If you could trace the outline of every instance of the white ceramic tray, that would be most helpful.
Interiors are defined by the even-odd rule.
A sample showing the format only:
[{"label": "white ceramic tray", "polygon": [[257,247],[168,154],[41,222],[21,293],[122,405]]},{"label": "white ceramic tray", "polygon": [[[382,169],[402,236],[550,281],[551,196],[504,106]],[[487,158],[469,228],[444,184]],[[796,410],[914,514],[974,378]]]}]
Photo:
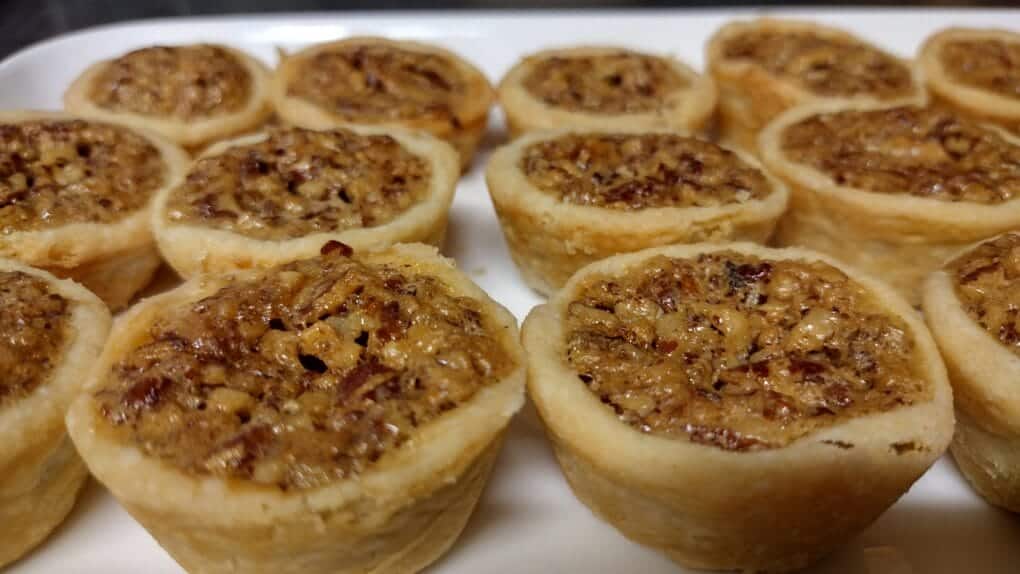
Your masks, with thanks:
[{"label": "white ceramic tray", "polygon": [[[0,63],[0,108],[58,108],[64,88],[88,63],[146,45],[213,41],[233,44],[273,64],[278,48],[288,49],[350,35],[365,34],[424,40],[446,46],[474,61],[495,81],[523,54],[546,46],[585,43],[612,43],[674,54],[700,67],[703,45],[713,30],[731,18],[757,16],[765,11],[698,11],[551,13],[423,13],[275,15],[149,21],[103,27],[59,37],[27,49]],[[678,572],[678,568],[660,555],[626,540],[575,500],[561,476],[533,412],[527,410],[516,422],[483,500],[457,545],[429,571],[448,573],[607,573],[648,574]],[[907,495],[866,532],[813,571],[826,573],[917,574],[1020,574],[1020,518],[995,510],[972,493],[950,459],[944,458]],[[99,485],[90,484],[70,518],[45,544],[9,570],[13,574],[166,574],[183,572]],[[521,319],[541,299],[523,285],[511,263],[480,174],[486,153],[460,184],[452,212],[450,235],[446,250],[480,285]],[[1020,11],[872,10],[772,11],[768,14],[810,18],[843,26],[895,52],[910,56],[925,35],[949,25],[1004,26],[1020,29]],[[494,113],[487,150],[504,139],[501,119]]]}]

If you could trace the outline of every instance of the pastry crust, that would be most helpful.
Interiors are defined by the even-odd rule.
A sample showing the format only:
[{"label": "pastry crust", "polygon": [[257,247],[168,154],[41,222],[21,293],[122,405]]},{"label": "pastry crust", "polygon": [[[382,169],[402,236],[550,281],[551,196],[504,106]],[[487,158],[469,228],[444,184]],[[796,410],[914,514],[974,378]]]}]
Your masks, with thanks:
[{"label": "pastry crust", "polygon": [[[161,262],[150,231],[151,202],[146,206],[110,223],[88,222],[76,222],[50,228],[16,231],[0,236],[0,256],[10,257],[47,270],[58,276],[75,280],[94,292],[110,307],[115,310],[126,306],[132,297],[147,285]],[[158,150],[165,167],[164,188],[172,186],[182,177],[191,160],[183,150],[150,132],[132,129],[132,133],[142,137]],[[11,111],[0,113],[0,123],[9,124],[35,120],[68,120],[77,118],[61,112]],[[153,198],[161,190],[155,189],[151,191]]]},{"label": "pastry crust", "polygon": [[[963,114],[978,120],[998,124],[1016,134],[1020,134],[1020,97],[1012,97],[957,80],[944,66],[943,51],[946,45],[957,41],[974,42],[999,42],[1020,47],[1020,34],[1005,30],[957,28],[951,28],[941,31],[928,38],[922,46],[918,55],[918,62],[928,89],[934,102],[946,105]],[[1020,77],[1020,63],[1014,62],[1013,75]],[[1001,65],[1001,60],[989,64]]]},{"label": "pastry crust", "polygon": [[[528,285],[547,296],[563,285],[575,271],[591,262],[613,255],[659,245],[708,241],[744,240],[764,242],[770,237],[787,204],[788,193],[784,185],[761,170],[772,190],[763,198],[711,207],[655,207],[633,210],[619,210],[606,207],[573,204],[559,199],[535,187],[521,168],[521,158],[529,146],[570,135],[627,134],[667,134],[676,132],[651,129],[577,131],[563,130],[527,134],[495,152],[487,165],[486,181],[513,259]],[[742,152],[736,151],[739,161],[755,169],[761,169],[756,160]]]},{"label": "pastry crust", "polygon": [[[484,314],[496,327],[492,333],[514,361],[510,374],[480,389],[471,399],[439,418],[419,427],[403,446],[393,448],[353,479],[336,479],[317,487],[282,490],[273,485],[184,472],[175,466],[144,454],[138,447],[117,439],[98,413],[94,392],[102,388],[111,366],[146,338],[149,326],[162,313],[216,292],[230,276],[197,278],[168,293],[144,301],[122,316],[83,395],[73,404],[67,419],[69,431],[92,472],[188,571],[214,573],[243,572],[294,573],[417,572],[436,559],[452,545],[467,520],[481,492],[510,418],[523,404],[524,366],[513,318],[428,245],[400,245],[365,257],[436,277],[462,295],[481,302]],[[236,276],[242,278],[255,272],[249,270]]]},{"label": "pastry crust", "polygon": [[214,45],[234,56],[244,68],[251,80],[247,101],[240,109],[207,117],[185,119],[111,110],[97,105],[91,97],[91,92],[97,80],[115,60],[100,61],[87,68],[70,86],[64,95],[64,106],[67,111],[81,116],[106,122],[122,124],[135,129],[153,132],[176,144],[191,150],[199,149],[212,142],[253,130],[266,121],[273,112],[269,99],[270,70],[261,62],[241,51],[227,46]]},{"label": "pastry crust", "polygon": [[87,471],[67,437],[63,421],[65,410],[80,388],[84,377],[101,351],[110,325],[110,315],[101,301],[81,286],[12,260],[0,258],[0,272],[17,271],[43,280],[51,291],[60,295],[70,302],[65,338],[59,358],[55,356],[46,380],[28,395],[0,409],[0,474],[0,567],[16,560],[43,541],[64,519],[74,505],[78,493],[87,478]]},{"label": "pastry crust", "polygon": [[[448,210],[453,199],[460,170],[457,153],[450,145],[427,134],[410,132],[399,128],[376,126],[345,126],[347,130],[363,135],[384,135],[393,138],[406,150],[427,162],[429,169],[428,194],[413,206],[382,225],[311,234],[285,239],[256,239],[237,232],[216,227],[215,221],[207,225],[173,221],[169,218],[167,205],[175,188],[166,188],[155,199],[152,217],[152,227],[162,255],[178,273],[187,278],[202,273],[269,266],[317,255],[323,244],[330,240],[340,241],[358,250],[386,247],[398,243],[426,242],[441,248],[446,232]],[[201,157],[215,157],[231,148],[255,144],[268,138],[270,133],[262,133],[216,144]]]},{"label": "pastry crust", "polygon": [[[552,300],[532,311],[523,326],[523,341],[529,356],[529,393],[545,424],[564,472],[576,495],[599,515],[633,540],[662,551],[681,564],[694,568],[784,571],[807,566],[865,528],[911,486],[948,446],[953,427],[952,396],[935,344],[912,308],[888,287],[819,254],[799,249],[774,250],[752,244],[667,246],[614,257],[583,268]],[[742,452],[643,432],[621,421],[579,378],[575,370],[563,359],[565,309],[588,276],[625,276],[630,268],[659,255],[686,259],[717,251],[733,251],[767,260],[822,261],[841,270],[873,296],[888,313],[905,323],[914,337],[918,371],[932,388],[931,400],[832,423],[780,447]]]},{"label": "pastry crust", "polygon": [[[614,129],[642,130],[667,127],[671,129],[694,132],[706,128],[715,110],[716,100],[716,88],[711,78],[697,73],[690,67],[675,58],[654,56],[611,46],[582,46],[577,47],[546,50],[529,55],[515,65],[502,79],[498,88],[499,99],[511,134],[516,137],[528,131],[572,128],[585,130]],[[593,58],[620,54],[659,60],[667,65],[669,70],[687,83],[658,101],[658,107],[652,111],[608,112],[600,113],[587,110],[573,110],[547,103],[532,93],[525,85],[526,79],[540,65],[554,59]]]},{"label": "pastry crust", "polygon": [[906,61],[887,54],[890,59],[901,64],[913,77],[913,92],[893,99],[877,98],[866,95],[837,98],[813,93],[793,80],[773,74],[752,62],[729,59],[725,51],[726,43],[745,34],[767,32],[809,34],[823,38],[859,44],[873,50],[878,50],[859,38],[842,30],[807,21],[762,18],[757,20],[732,22],[720,28],[711,38],[706,48],[707,69],[718,88],[719,98],[718,109],[720,137],[723,141],[752,152],[757,153],[757,135],[771,120],[787,109],[807,103],[837,99],[857,101],[872,101],[879,99],[887,103],[923,103],[925,96],[916,72]]},{"label": "pastry crust", "polygon": [[[483,73],[474,66],[454,53],[434,45],[408,41],[399,41],[376,37],[353,37],[328,43],[314,45],[292,54],[283,55],[271,81],[270,96],[277,114],[284,123],[312,129],[323,129],[361,124],[380,125],[426,131],[450,143],[459,152],[461,167],[465,170],[469,167],[488,124],[488,113],[495,96],[493,88]],[[301,72],[301,67],[318,55],[344,51],[364,47],[422,54],[441,58],[450,65],[463,85],[458,92],[450,110],[451,118],[431,117],[427,114],[390,120],[380,120],[376,118],[359,118],[356,112],[345,118],[324,107],[290,92],[292,82]]]},{"label": "pastry crust", "polygon": [[[920,304],[922,283],[927,275],[940,267],[945,260],[972,243],[1020,225],[1020,198],[998,203],[981,203],[965,201],[944,201],[902,193],[880,193],[837,184],[832,177],[810,166],[789,160],[782,144],[783,132],[791,126],[817,115],[847,111],[881,110],[888,107],[880,104],[853,102],[826,102],[802,106],[784,113],[762,131],[760,141],[761,159],[766,168],[788,184],[791,195],[790,207],[780,222],[776,234],[778,244],[804,246],[833,256],[882,279],[894,287],[914,305]],[[1000,136],[1010,145],[1020,145],[1020,140],[992,126],[981,126]]]}]

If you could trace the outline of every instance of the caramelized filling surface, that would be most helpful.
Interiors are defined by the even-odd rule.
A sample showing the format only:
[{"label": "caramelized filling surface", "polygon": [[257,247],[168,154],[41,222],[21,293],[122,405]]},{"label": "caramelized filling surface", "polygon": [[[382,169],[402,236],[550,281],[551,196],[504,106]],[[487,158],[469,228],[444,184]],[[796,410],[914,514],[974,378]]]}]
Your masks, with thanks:
[{"label": "caramelized filling surface", "polygon": [[686,259],[657,256],[629,271],[625,277],[594,277],[588,280],[568,307],[565,320],[565,354],[581,381],[626,423],[643,432],[738,451],[780,448],[807,434],[848,419],[885,411],[929,399],[932,389],[917,372],[913,339],[903,322],[884,311],[872,296],[838,269],[820,262],[775,261],[724,251]]},{"label": "caramelized filling surface", "polygon": [[941,48],[940,55],[942,66],[950,77],[955,81],[1012,98],[1020,99],[1020,42],[1007,42],[989,39],[973,40],[960,40],[947,41]]},{"label": "caramelized filling surface", "polygon": [[704,207],[746,202],[769,195],[770,186],[762,173],[744,162],[734,153],[708,142],[675,134],[571,134],[533,144],[524,151],[520,167],[531,183],[541,190],[569,203],[627,210],[661,207]]},{"label": "caramelized filling surface", "polygon": [[272,132],[263,142],[231,148],[219,155],[199,160],[192,168],[185,182],[171,193],[167,206],[168,216],[172,221],[216,227],[259,239],[284,239],[319,232],[331,232],[382,225],[392,220],[426,197],[430,186],[430,166],[426,161],[405,149],[397,140],[385,135],[361,135],[348,130],[321,132],[294,128]]},{"label": "caramelized filling surface", "polygon": [[64,345],[68,311],[67,301],[58,294],[51,292],[45,281],[19,271],[0,271],[0,408],[26,396],[45,382],[62,355]]},{"label": "caramelized filling surface", "polygon": [[145,206],[164,181],[166,168],[158,150],[142,137],[122,128],[78,120],[39,120],[0,125],[0,233],[46,229],[79,222],[106,223],[116,221]]},{"label": "caramelized filling surface", "polygon": [[1013,232],[984,243],[954,260],[948,267],[955,282],[956,294],[968,315],[1015,354],[1020,355],[1020,232]]},{"label": "caramelized filling surface", "polygon": [[601,113],[636,113],[653,111],[660,108],[671,93],[689,87],[690,80],[677,72],[666,59],[632,52],[622,51],[618,53],[595,55],[564,55],[545,58],[535,64],[523,81],[524,87],[534,96],[549,105],[574,111]]},{"label": "caramelized filling surface", "polygon": [[513,359],[503,347],[476,300],[457,295],[438,278],[413,272],[408,265],[374,263],[348,257],[351,248],[333,241],[323,249],[325,256],[270,269],[255,279],[236,282],[199,301],[169,310],[149,328],[149,340],[128,353],[114,366],[106,387],[95,394],[102,415],[122,437],[150,455],[191,473],[241,479],[285,489],[309,488],[358,475],[387,452],[400,446],[420,428],[470,400],[483,387],[494,383],[514,369]]},{"label": "caramelized filling surface", "polygon": [[829,97],[849,97],[866,95],[882,99],[891,99],[909,96],[913,93],[913,81],[909,68],[894,57],[866,44],[846,39],[827,37],[808,31],[751,30],[728,38],[722,50],[726,59],[749,61],[775,76],[790,80],[812,93]]},{"label": "caramelized filling surface", "polygon": [[989,204],[1001,203],[1020,197],[1020,148],[996,133],[946,111],[908,107],[898,107],[884,110],[835,112],[813,116],[789,127],[783,132],[781,144],[789,160],[812,166],[834,179],[837,184],[879,193],[904,194],[950,202],[962,201]]},{"label": "caramelized filling surface", "polygon": [[150,116],[168,116],[178,119],[199,119],[240,110],[248,103],[253,87],[249,71],[235,55],[222,47],[211,45],[169,47],[159,46],[145,48],[131,52],[111,61],[97,77],[91,87],[91,100],[101,108]]}]

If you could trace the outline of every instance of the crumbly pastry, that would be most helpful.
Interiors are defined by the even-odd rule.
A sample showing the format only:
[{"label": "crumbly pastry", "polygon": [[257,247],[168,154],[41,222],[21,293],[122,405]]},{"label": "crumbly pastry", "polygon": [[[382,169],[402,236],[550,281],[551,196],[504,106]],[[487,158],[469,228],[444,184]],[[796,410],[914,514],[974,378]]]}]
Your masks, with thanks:
[{"label": "crumbly pastry", "polygon": [[665,127],[694,132],[705,127],[714,112],[716,100],[715,86],[709,77],[700,75],[679,60],[615,47],[589,46],[542,51],[528,56],[514,66],[501,81],[498,91],[509,129],[515,136],[527,131],[563,128],[590,129],[652,129]]},{"label": "crumbly pastry", "polygon": [[960,468],[978,492],[993,504],[1020,513],[1020,353],[1020,231],[1005,234],[981,244],[957,257],[929,278],[925,286],[923,307],[925,316],[946,362],[954,390],[958,424],[951,450]]},{"label": "crumbly pastry", "polygon": [[918,59],[928,89],[934,101],[980,121],[996,123],[1016,134],[1020,134],[1020,34],[1006,30],[951,28],[940,32],[928,38],[921,48]]},{"label": "crumbly pastry", "polygon": [[460,169],[457,153],[449,144],[425,134],[387,127],[353,126],[327,131],[286,128],[218,144],[197,160],[182,183],[157,197],[153,214],[153,229],[163,257],[183,276],[251,267],[265,267],[316,255],[324,242],[336,239],[357,249],[385,247],[399,242],[427,242],[441,247]]},{"label": "crumbly pastry", "polygon": [[606,259],[582,269],[548,303],[533,310],[523,325],[523,342],[529,357],[528,391],[545,424],[561,466],[576,496],[630,539],[663,551],[676,562],[696,568],[754,571],[785,571],[805,567],[864,529],[901,496],[946,449],[953,432],[952,397],[945,370],[931,336],[912,308],[889,287],[819,254],[799,249],[775,250],[747,243],[660,247]]},{"label": "crumbly pastry", "polygon": [[160,190],[177,182],[189,163],[186,152],[151,133],[107,123],[79,119],[59,112],[0,112],[0,256],[11,257],[82,283],[115,309],[123,306],[148,283],[161,262],[150,232],[151,200]]},{"label": "crumbly pastry", "polygon": [[510,418],[523,403],[524,367],[513,318],[429,246],[404,244],[380,252],[356,253],[340,242],[329,242],[322,256],[267,269],[195,278],[175,290],[135,305],[117,325],[92,377],[68,415],[68,430],[91,471],[182,566],[192,573],[296,573],[417,572],[436,559],[454,543],[480,496]]},{"label": "crumbly pastry", "polygon": [[213,43],[176,46],[154,46],[133,51],[116,58],[93,64],[74,81],[64,96],[65,107],[69,112],[86,117],[148,130],[189,149],[199,148],[211,142],[254,129],[267,120],[272,111],[268,96],[270,72],[261,62],[236,49]]},{"label": "crumbly pastry", "polygon": [[547,295],[556,290],[578,269],[591,262],[612,255],[658,245],[739,239],[763,242],[768,239],[787,204],[787,188],[764,172],[753,158],[702,140],[670,131],[577,131],[529,133],[497,151],[487,165],[486,180],[512,256],[528,285]]},{"label": "crumbly pastry", "polygon": [[923,92],[908,62],[883,51],[844,31],[805,21],[766,19],[728,23],[717,31],[707,46],[708,69],[719,90],[720,133],[723,140],[751,151],[757,151],[757,134],[771,120],[789,108],[810,102],[840,100],[900,103],[924,99]]},{"label": "crumbly pastry", "polygon": [[790,186],[791,203],[777,230],[777,241],[784,245],[800,245],[828,253],[888,281],[914,304],[919,304],[923,279],[953,255],[974,242],[1020,226],[1020,140],[994,127],[975,123],[947,110],[906,106],[885,107],[873,104],[812,104],[784,113],[761,133],[761,154],[766,168]]},{"label": "crumbly pastry", "polygon": [[488,112],[494,98],[493,89],[482,72],[454,53],[433,45],[371,37],[356,37],[310,47],[293,54],[283,56],[272,80],[271,95],[277,113],[284,122],[307,128],[319,129],[356,124],[397,126],[426,131],[452,144],[459,151],[462,167],[469,166],[487,125]]},{"label": "crumbly pastry", "polygon": [[66,409],[101,350],[109,328],[110,316],[102,302],[81,286],[11,260],[0,257],[0,422],[0,568],[16,560],[42,542],[70,513],[88,472],[67,437],[63,420]]}]

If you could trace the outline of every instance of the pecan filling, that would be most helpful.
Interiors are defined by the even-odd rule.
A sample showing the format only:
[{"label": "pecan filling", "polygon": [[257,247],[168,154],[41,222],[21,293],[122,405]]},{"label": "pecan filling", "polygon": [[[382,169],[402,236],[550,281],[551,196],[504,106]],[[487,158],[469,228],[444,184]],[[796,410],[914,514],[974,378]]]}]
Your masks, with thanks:
[{"label": "pecan filling", "polygon": [[426,197],[430,186],[430,165],[406,149],[396,140],[387,135],[361,135],[348,130],[322,132],[300,129],[276,130],[263,142],[231,148],[219,155],[199,160],[192,168],[184,183],[173,191],[168,201],[168,216],[172,221],[216,227],[259,239],[280,239],[298,237],[317,232],[331,232],[382,225],[392,220]]},{"label": "pecan filling", "polygon": [[626,423],[643,432],[739,451],[778,448],[817,430],[851,418],[886,411],[927,399],[932,391],[916,371],[913,340],[904,322],[887,314],[869,294],[839,270],[820,262],[770,261],[730,252],[720,252],[686,260],[659,256],[620,277],[595,277],[587,283],[569,306],[566,318],[566,358],[584,384]]},{"label": "pecan filling", "polygon": [[989,40],[954,40],[943,45],[940,52],[940,57],[943,68],[953,80],[978,88],[996,93],[1003,96],[1020,99],[1020,42],[1006,42],[999,40]]},{"label": "pecan filling", "polygon": [[882,110],[839,112],[814,116],[788,127],[782,135],[782,147],[792,161],[809,165],[831,177],[837,184],[879,193],[904,194],[943,201],[997,204],[1020,197],[1020,147],[1011,143],[996,133],[946,111],[908,107]]},{"label": "pecan filling", "polygon": [[762,173],[744,162],[735,154],[711,143],[675,134],[619,134],[581,135],[571,134],[530,145],[523,153],[520,166],[531,183],[541,190],[569,203],[625,210],[665,207],[705,207],[747,202],[767,196],[771,188]]},{"label": "pecan filling", "polygon": [[67,301],[59,295],[50,291],[48,285],[42,280],[19,271],[0,271],[0,374],[0,408],[26,396],[45,382],[57,363],[63,350],[68,309]]},{"label": "pecan filling", "polygon": [[687,88],[690,84],[689,79],[681,75],[665,59],[631,52],[620,52],[611,54],[580,56],[554,56],[539,61],[523,81],[524,87],[535,97],[551,106],[576,111],[599,113],[637,113],[658,110],[671,93]]},{"label": "pecan filling", "polygon": [[456,114],[466,88],[464,80],[455,64],[443,55],[407,50],[389,46],[353,45],[319,53],[304,61],[288,86],[288,94],[324,107],[339,117],[353,121],[382,122],[392,120],[425,119],[448,121],[456,127],[461,123]]},{"label": "pecan filling", "polygon": [[168,312],[151,326],[148,339],[117,362],[107,387],[96,394],[102,416],[125,438],[149,454],[190,473],[247,480],[284,489],[310,488],[359,474],[387,452],[400,446],[420,427],[467,402],[484,386],[494,383],[513,369],[513,360],[495,336],[477,301],[457,295],[436,277],[414,273],[411,266],[374,263],[349,257],[351,248],[332,241],[322,258],[304,260],[266,271],[256,279],[230,284],[207,298]]},{"label": "pecan filling", "polygon": [[836,97],[870,96],[882,99],[906,97],[913,93],[913,79],[908,67],[895,58],[877,49],[862,43],[843,39],[831,38],[808,32],[749,31],[728,39],[723,49],[725,59],[748,61],[774,75],[794,82],[804,89],[821,96]]},{"label": "pecan filling", "polygon": [[989,333],[1014,353],[1020,356],[1020,232],[1013,232],[984,243],[953,261],[948,268],[955,281],[956,294],[968,315]]},{"label": "pecan filling", "polygon": [[127,130],[108,125],[77,120],[41,120],[0,125],[0,233],[46,229],[72,223],[107,223],[116,221],[145,206],[153,193],[164,183],[165,167],[160,152],[145,139]]}]

